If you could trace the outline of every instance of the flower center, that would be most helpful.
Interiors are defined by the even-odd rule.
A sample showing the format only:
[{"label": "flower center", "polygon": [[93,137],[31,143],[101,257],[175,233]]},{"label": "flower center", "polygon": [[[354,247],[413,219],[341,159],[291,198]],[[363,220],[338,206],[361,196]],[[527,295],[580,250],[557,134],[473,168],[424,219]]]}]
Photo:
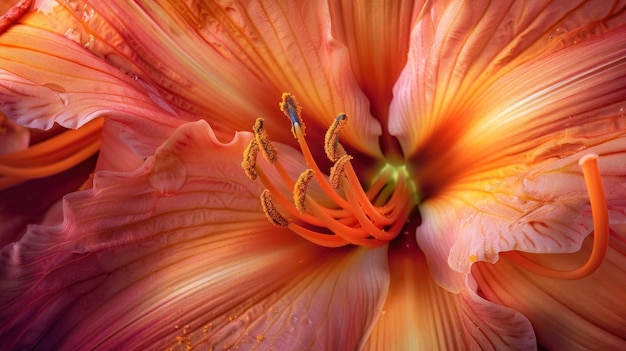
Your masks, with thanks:
[{"label": "flower center", "polygon": [[[281,109],[291,121],[292,132],[300,147],[307,167],[294,181],[278,158],[278,152],[269,139],[265,130],[263,119],[257,119],[254,128],[254,136],[244,153],[242,167],[251,180],[260,179],[266,188],[262,193],[260,199],[263,210],[272,224],[289,229],[308,240],[322,246],[337,247],[352,244],[371,247],[383,245],[396,237],[404,226],[410,213],[418,201],[416,188],[406,168],[388,165],[384,166],[370,184],[368,190],[364,190],[352,164],[352,156],[348,155],[339,142],[339,132],[349,118],[344,114],[339,114],[327,131],[324,140],[324,149],[327,157],[333,164],[327,176],[321,170],[313,156],[305,139],[305,126],[301,117],[301,109],[294,97],[285,93],[280,104]],[[278,173],[277,177],[271,178],[256,162],[259,151]],[[313,183],[317,184],[315,191],[311,191]]]}]

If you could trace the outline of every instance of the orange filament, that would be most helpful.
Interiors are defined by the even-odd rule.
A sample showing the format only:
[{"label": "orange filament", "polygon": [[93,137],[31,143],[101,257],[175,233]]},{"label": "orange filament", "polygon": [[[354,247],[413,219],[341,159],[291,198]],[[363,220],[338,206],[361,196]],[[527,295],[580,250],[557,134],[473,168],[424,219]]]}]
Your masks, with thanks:
[{"label": "orange filament", "polygon": [[[345,152],[338,139],[340,129],[347,122],[347,115],[341,114],[337,117],[325,135],[324,146],[327,157],[334,163],[328,177],[321,171],[305,139],[304,124],[300,115],[301,109],[294,97],[289,94],[284,94],[280,106],[285,115],[291,120],[292,132],[300,147],[307,167],[295,181],[279,161],[277,149],[272,145],[264,128],[263,119],[258,119],[253,129],[255,136],[244,152],[242,166],[251,180],[259,178],[266,188],[261,197],[261,205],[270,222],[279,227],[286,227],[307,240],[322,246],[335,247],[351,244],[372,247],[383,245],[397,236],[404,226],[415,203],[415,190],[410,184],[407,174],[395,174],[388,169],[384,169],[373,183],[369,191],[364,191],[351,163],[352,157]],[[278,173],[280,177],[270,177],[256,161],[259,150]],[[308,193],[308,188],[312,182],[316,182],[321,188],[323,200]]]},{"label": "orange filament", "polygon": [[0,155],[0,190],[28,179],[45,177],[60,173],[80,163],[100,150],[101,141],[100,134],[103,124],[103,119],[96,119],[75,130],[67,130],[51,138],[25,149],[10,154]]},{"label": "orange filament", "polygon": [[530,260],[516,252],[507,252],[506,256],[527,270],[534,273],[551,278],[557,279],[570,280],[583,278],[591,274],[596,271],[603,261],[608,247],[609,235],[608,210],[598,165],[598,155],[592,154],[584,156],[580,159],[579,163],[582,167],[591,205],[594,228],[593,234],[594,238],[592,251],[588,259],[584,265],[576,269],[568,271],[560,271],[551,269],[540,265]]}]

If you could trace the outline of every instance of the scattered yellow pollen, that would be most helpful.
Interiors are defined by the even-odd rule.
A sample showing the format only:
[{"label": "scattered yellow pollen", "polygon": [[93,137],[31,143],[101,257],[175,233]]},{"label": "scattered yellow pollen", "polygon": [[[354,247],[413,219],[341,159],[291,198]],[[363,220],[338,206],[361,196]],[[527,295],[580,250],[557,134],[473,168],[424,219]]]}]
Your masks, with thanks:
[{"label": "scattered yellow pollen", "polygon": [[345,174],[345,166],[353,157],[349,155],[344,155],[339,158],[331,168],[329,178],[329,183],[336,189],[340,188],[341,185],[340,182],[341,177]]},{"label": "scattered yellow pollen", "polygon": [[470,255],[468,259],[470,263],[471,262],[472,263],[477,261],[477,256],[475,255]]},{"label": "scattered yellow pollen", "polygon": [[305,213],[306,211],[305,203],[306,197],[306,192],[308,185],[313,178],[315,172],[311,169],[307,169],[300,175],[294,187],[293,196],[294,204],[297,210],[301,213]]},{"label": "scattered yellow pollen", "polygon": [[258,117],[253,128],[256,141],[263,154],[264,158],[270,163],[272,164],[276,161],[278,156],[278,152],[271,142],[264,128],[264,120]]},{"label": "scattered yellow pollen", "polygon": [[247,177],[251,180],[255,180],[257,178],[258,174],[256,170],[256,160],[258,153],[260,150],[257,142],[255,138],[250,140],[250,142],[244,152],[242,164],[241,164]]},{"label": "scattered yellow pollen", "polygon": [[324,146],[325,152],[328,158],[333,162],[337,161],[341,155],[345,155],[345,151],[339,143],[339,133],[342,128],[345,124],[347,120],[347,115],[343,113],[338,115],[331,125],[327,131],[325,135]]},{"label": "scattered yellow pollen", "polygon": [[262,193],[260,197],[262,208],[267,217],[271,223],[278,227],[287,227],[289,224],[289,222],[285,216],[281,214],[279,210],[273,204],[269,190],[265,189]]},{"label": "scattered yellow pollen", "polygon": [[266,338],[262,335],[257,335],[256,339],[259,341],[262,341]]}]

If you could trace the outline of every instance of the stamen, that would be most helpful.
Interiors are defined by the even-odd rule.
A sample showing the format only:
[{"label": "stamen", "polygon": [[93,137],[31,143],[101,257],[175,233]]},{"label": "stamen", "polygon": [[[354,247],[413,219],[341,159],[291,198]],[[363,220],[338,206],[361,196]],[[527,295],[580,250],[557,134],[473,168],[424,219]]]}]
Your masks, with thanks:
[{"label": "stamen", "polygon": [[314,175],[314,171],[310,169],[307,169],[300,175],[294,187],[293,196],[295,206],[297,210],[301,213],[305,213],[306,211],[305,203],[306,195],[306,190],[308,186]]},{"label": "stamen", "polygon": [[288,118],[290,118],[292,125],[292,133],[297,140],[298,136],[296,130],[296,129],[300,129],[303,136],[305,136],[305,126],[301,118],[301,108],[295,99],[291,94],[287,93],[283,93],[282,98],[282,102],[279,104],[280,108]]},{"label": "stamen", "polygon": [[337,116],[327,131],[325,135],[324,147],[326,155],[331,162],[336,162],[341,155],[345,155],[345,151],[339,143],[339,133],[342,128],[345,124],[347,120],[347,115],[343,113]]},{"label": "stamen", "polygon": [[265,189],[262,193],[260,197],[262,207],[264,212],[271,223],[278,227],[287,227],[289,224],[289,220],[274,206],[271,195],[269,190]]},{"label": "stamen", "polygon": [[[244,153],[243,167],[247,174],[254,174],[266,187],[261,196],[261,203],[266,216],[274,225],[287,228],[306,239],[323,246],[336,247],[351,244],[372,247],[383,245],[397,236],[403,228],[406,219],[415,204],[413,190],[407,183],[408,173],[403,170],[395,170],[384,169],[367,193],[363,189],[351,163],[352,157],[347,154],[339,142],[339,132],[347,120],[346,114],[339,114],[325,135],[324,148],[327,157],[334,162],[327,178],[320,169],[305,139],[304,126],[301,116],[301,109],[294,97],[284,93],[280,105],[281,109],[291,122],[292,132],[299,145],[307,167],[294,183],[291,175],[278,159],[277,151],[271,144],[265,132],[262,119],[258,119],[254,128],[255,142],[250,144]],[[256,166],[256,156],[259,150],[268,155],[267,159],[274,167],[279,177],[270,177],[264,172],[264,168]],[[323,200],[321,201],[306,193],[312,180],[317,182],[322,191]],[[286,195],[287,189],[293,189],[291,196]],[[282,186],[278,186],[275,182],[283,182]],[[336,191],[340,187],[344,187],[342,192]]]},{"label": "stamen", "polygon": [[261,118],[257,118],[253,128],[254,133],[256,141],[262,152],[264,157],[269,163],[273,164],[277,159],[278,152],[276,148],[272,144],[264,128],[264,120]]},{"label": "stamen", "polygon": [[530,260],[516,252],[507,252],[507,257],[527,270],[537,274],[556,279],[570,280],[583,278],[591,274],[596,271],[603,261],[608,247],[609,236],[608,209],[598,165],[598,155],[594,154],[590,154],[581,158],[579,162],[582,168],[590,200],[594,229],[594,238],[592,251],[586,263],[582,266],[576,269],[568,271],[560,271],[551,269],[540,265]]},{"label": "stamen", "polygon": [[341,177],[345,176],[345,165],[353,158],[349,155],[344,155],[337,160],[330,170],[329,178],[329,182],[334,189],[339,189],[341,185],[340,181]]},{"label": "stamen", "polygon": [[258,174],[256,170],[256,159],[260,150],[257,142],[255,138],[251,138],[250,142],[244,151],[243,160],[241,164],[244,171],[247,176],[250,180],[254,180],[257,178]]},{"label": "stamen", "polygon": [[287,228],[309,241],[321,246],[334,248],[349,245],[347,244],[351,244],[339,236],[336,235],[324,234],[305,228],[291,222]]}]

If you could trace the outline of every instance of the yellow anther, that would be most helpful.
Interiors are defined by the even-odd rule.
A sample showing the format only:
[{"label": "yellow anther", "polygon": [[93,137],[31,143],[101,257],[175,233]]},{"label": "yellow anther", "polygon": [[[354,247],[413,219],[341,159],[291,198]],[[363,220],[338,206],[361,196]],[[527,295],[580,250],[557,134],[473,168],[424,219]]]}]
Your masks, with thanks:
[{"label": "yellow anther", "polygon": [[278,156],[278,152],[271,142],[264,128],[264,120],[261,118],[257,118],[254,125],[253,129],[256,141],[259,147],[262,152],[264,157],[268,162],[272,164],[276,161]]},{"label": "yellow anther", "polygon": [[306,192],[308,185],[314,176],[314,170],[308,169],[301,173],[294,187],[293,196],[294,204],[297,210],[301,213],[305,213],[306,211],[305,203],[306,197]]},{"label": "yellow anther", "polygon": [[244,151],[243,160],[241,164],[243,169],[245,173],[249,179],[254,180],[257,178],[258,174],[256,170],[256,160],[258,153],[260,150],[257,142],[255,138],[251,138],[250,142]]},{"label": "yellow anther", "polygon": [[262,208],[268,219],[272,224],[278,227],[286,227],[289,225],[289,221],[274,205],[272,200],[270,190],[265,189],[260,196],[260,200]]},{"label": "yellow anther", "polygon": [[341,185],[340,180],[342,175],[344,175],[344,170],[346,163],[352,159],[352,156],[348,155],[344,155],[339,158],[331,168],[329,178],[329,183],[336,189],[340,188]]},{"label": "yellow anther", "polygon": [[327,131],[325,135],[324,147],[327,157],[333,162],[337,161],[342,155],[345,155],[345,151],[338,141],[340,131],[346,122],[347,120],[347,115],[342,113],[337,116]]},{"label": "yellow anther", "polygon": [[291,120],[292,126],[292,132],[295,138],[298,138],[296,131],[298,128],[301,130],[303,137],[305,134],[305,126],[302,120],[301,115],[301,108],[298,103],[296,99],[291,94],[287,93],[283,93],[281,102],[279,105],[282,112]]}]

